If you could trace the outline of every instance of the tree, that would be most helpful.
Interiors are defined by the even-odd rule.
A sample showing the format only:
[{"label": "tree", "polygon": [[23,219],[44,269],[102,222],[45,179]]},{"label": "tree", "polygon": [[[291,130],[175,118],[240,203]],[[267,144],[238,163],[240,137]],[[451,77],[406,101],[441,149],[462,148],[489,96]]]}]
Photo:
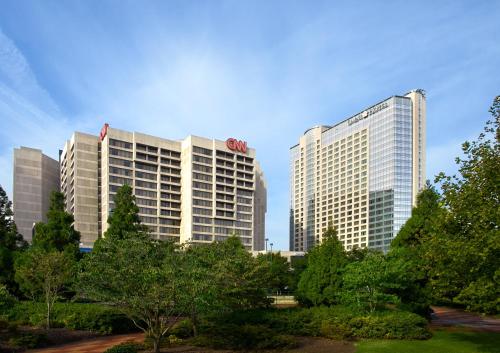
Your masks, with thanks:
[{"label": "tree", "polygon": [[246,250],[237,236],[230,236],[227,240],[210,244],[209,248],[211,263],[211,269],[215,276],[215,281],[217,288],[217,304],[220,311],[227,311],[262,307],[269,305],[270,302],[267,297],[265,281],[265,268]]},{"label": "tree", "polygon": [[344,293],[344,301],[350,303],[354,302],[360,307],[364,308],[368,307],[371,313],[377,308],[386,303],[397,303],[399,300],[397,296],[388,292],[399,285],[400,269],[396,267],[392,267],[383,254],[379,252],[373,252],[368,254],[363,260],[350,263],[346,266],[345,273],[343,277]]},{"label": "tree", "polygon": [[445,211],[442,206],[441,201],[441,197],[434,187],[427,181],[426,186],[417,196],[416,206],[412,210],[411,216],[402,227],[391,244],[391,248],[400,247],[417,247],[427,241],[437,230],[437,225]]},{"label": "tree", "polygon": [[52,307],[59,297],[63,289],[73,277],[74,273],[74,258],[69,252],[60,252],[56,250],[46,251],[39,247],[32,247],[15,260],[16,269],[15,278],[22,291],[34,299],[43,298],[47,307],[46,316],[46,326],[50,329]]},{"label": "tree", "polygon": [[198,336],[198,329],[199,315],[209,313],[216,310],[217,293],[216,278],[214,271],[212,270],[213,262],[211,255],[210,247],[204,246],[189,246],[180,254],[181,258],[179,267],[180,277],[179,290],[183,293],[179,297],[182,310],[190,317],[194,336]]},{"label": "tree", "polygon": [[290,265],[285,257],[281,256],[280,252],[276,253],[272,253],[259,254],[257,257],[257,261],[264,269],[266,287],[269,293],[283,292],[287,290],[290,284],[291,278],[291,272]]},{"label": "tree", "polygon": [[109,237],[115,239],[123,239],[131,235],[133,236],[139,232],[147,232],[147,227],[141,224],[139,216],[139,209],[135,202],[135,196],[133,195],[132,188],[126,184],[119,188],[114,198],[114,208],[107,220],[108,228],[103,237]]},{"label": "tree", "polygon": [[3,283],[10,289],[14,289],[15,284],[14,279],[14,256],[15,252],[26,247],[26,243],[23,239],[22,235],[17,232],[17,228],[13,219],[12,205],[2,187],[0,185],[0,284]]},{"label": "tree", "polygon": [[314,247],[307,255],[307,267],[302,273],[298,284],[298,288],[297,292],[299,300],[311,304],[315,306],[323,304],[330,305],[335,304],[339,301],[342,282],[342,271],[347,262],[347,258],[342,244],[337,238],[336,230],[330,226],[323,235],[323,240],[321,244]]},{"label": "tree", "polygon": [[488,121],[485,128],[476,141],[466,142],[462,145],[464,156],[455,160],[459,167],[458,175],[448,176],[440,172],[435,181],[441,184],[444,204],[447,211],[441,222],[440,232],[429,243],[426,259],[432,264],[430,284],[437,300],[462,304],[473,310],[488,312],[499,312],[500,285],[498,271],[500,267],[500,116],[500,96],[496,96],[490,111],[494,120]]},{"label": "tree", "polygon": [[66,250],[77,254],[78,252],[80,237],[80,233],[74,229],[73,225],[74,221],[74,217],[72,215],[65,211],[64,195],[59,192],[54,192],[51,194],[49,210],[47,214],[47,223],[39,222],[35,226],[35,231],[33,239],[33,246],[45,249],[47,251],[51,251],[55,250],[60,251]]},{"label": "tree", "polygon": [[172,243],[152,240],[147,234],[142,233],[132,234],[129,231],[124,239],[110,237],[99,240],[92,251],[81,262],[81,271],[79,275],[79,287],[83,295],[91,299],[110,303],[122,309],[138,328],[145,332],[153,341],[155,352],[159,352],[161,340],[171,328],[182,311],[182,305],[183,301],[181,288],[180,254]]}]

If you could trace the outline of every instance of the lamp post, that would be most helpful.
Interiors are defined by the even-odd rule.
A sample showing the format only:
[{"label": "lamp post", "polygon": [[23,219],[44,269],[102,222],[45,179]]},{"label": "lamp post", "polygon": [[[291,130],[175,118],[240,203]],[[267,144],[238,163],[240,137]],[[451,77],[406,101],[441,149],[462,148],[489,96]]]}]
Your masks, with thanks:
[{"label": "lamp post", "polygon": [[271,252],[272,254],[273,243],[270,243],[270,246]]},{"label": "lamp post", "polygon": [[267,244],[269,240],[269,238],[265,238],[265,251],[267,254]]}]

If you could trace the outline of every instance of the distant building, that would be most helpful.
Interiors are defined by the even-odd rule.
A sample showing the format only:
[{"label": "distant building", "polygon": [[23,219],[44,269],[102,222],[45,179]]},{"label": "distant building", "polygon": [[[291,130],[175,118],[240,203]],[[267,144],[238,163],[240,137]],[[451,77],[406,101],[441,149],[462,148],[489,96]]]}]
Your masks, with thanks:
[{"label": "distant building", "polygon": [[17,226],[19,233],[22,234],[25,240],[31,241],[32,237],[33,226],[36,222],[47,221],[46,215],[49,209],[50,203],[50,196],[53,191],[59,191],[59,162],[43,154],[41,150],[25,147],[14,149],[13,202],[14,220]]},{"label": "distant building", "polygon": [[61,188],[66,197],[66,208],[75,216],[75,228],[82,234],[81,241],[83,247],[92,247],[94,241],[106,231],[108,218],[114,207],[114,197],[119,187],[125,184],[132,185],[142,224],[146,224],[154,238],[178,242],[205,243],[222,240],[234,233],[238,234],[247,250],[259,250],[264,249],[266,201],[266,186],[254,149],[248,148],[246,142],[230,139],[223,141],[192,136],[180,141],[164,139],[135,132],[129,132],[111,128],[106,123],[98,137],[77,132],[66,143],[61,155]]},{"label": "distant building", "polygon": [[337,229],[339,239],[346,249],[366,247],[386,251],[392,240],[409,217],[418,193],[425,185],[425,136],[426,106],[424,90],[414,90],[402,96],[390,97],[333,126],[317,126],[305,131],[298,144],[290,148],[290,186],[291,200],[290,223],[290,250],[305,251],[322,241],[322,234],[330,224]]}]

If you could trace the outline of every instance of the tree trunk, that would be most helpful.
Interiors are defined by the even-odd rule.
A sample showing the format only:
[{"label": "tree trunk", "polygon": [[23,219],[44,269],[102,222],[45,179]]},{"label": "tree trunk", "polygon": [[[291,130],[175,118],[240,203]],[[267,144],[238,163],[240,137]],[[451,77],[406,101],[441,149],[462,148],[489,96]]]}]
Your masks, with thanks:
[{"label": "tree trunk", "polygon": [[50,329],[50,318],[51,310],[51,306],[49,301],[47,301],[47,321],[46,323],[47,329]]},{"label": "tree trunk", "polygon": [[193,333],[193,335],[195,338],[198,334],[198,326],[197,315],[195,310],[192,310],[191,317]]},{"label": "tree trunk", "polygon": [[160,353],[160,340],[161,338],[155,335],[155,337],[153,339],[153,352],[156,353]]}]

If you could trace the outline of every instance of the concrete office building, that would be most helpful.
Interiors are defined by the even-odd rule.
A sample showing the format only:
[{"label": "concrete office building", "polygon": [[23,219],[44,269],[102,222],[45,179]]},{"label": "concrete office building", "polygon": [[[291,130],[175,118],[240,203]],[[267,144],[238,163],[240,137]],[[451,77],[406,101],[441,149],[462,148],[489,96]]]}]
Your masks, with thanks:
[{"label": "concrete office building", "polygon": [[391,241],[409,217],[418,193],[425,185],[425,125],[426,115],[425,94],[423,90],[414,90],[402,96],[393,96],[333,126],[316,126],[306,131],[298,143],[290,149],[290,184],[291,200],[290,223],[290,250],[305,251],[321,241],[323,233],[330,223],[337,229],[339,239],[346,249],[367,247],[387,251]]},{"label": "concrete office building", "polygon": [[71,140],[67,142],[61,156],[61,183],[63,192],[67,195],[67,209],[75,215],[75,228],[82,233],[83,247],[91,247],[96,239],[106,231],[108,218],[114,207],[113,200],[117,190],[122,184],[132,185],[142,223],[148,226],[154,238],[179,242],[206,243],[226,239],[231,233],[237,233],[248,250],[261,250],[264,246],[266,199],[266,188],[262,172],[255,158],[255,150],[247,147],[245,142],[230,139],[226,141],[190,136],[181,141],[168,140],[135,132],[129,132],[111,128],[106,123],[99,136],[75,133]]},{"label": "concrete office building", "polygon": [[43,154],[42,150],[24,147],[14,149],[13,170],[13,202],[14,220],[17,226],[19,233],[22,234],[25,240],[31,241],[34,224],[41,221],[47,221],[46,215],[49,209],[50,203],[50,196],[53,191],[59,191],[59,162]]}]

